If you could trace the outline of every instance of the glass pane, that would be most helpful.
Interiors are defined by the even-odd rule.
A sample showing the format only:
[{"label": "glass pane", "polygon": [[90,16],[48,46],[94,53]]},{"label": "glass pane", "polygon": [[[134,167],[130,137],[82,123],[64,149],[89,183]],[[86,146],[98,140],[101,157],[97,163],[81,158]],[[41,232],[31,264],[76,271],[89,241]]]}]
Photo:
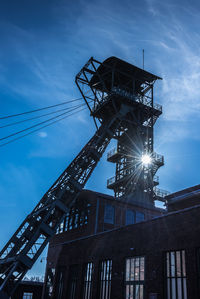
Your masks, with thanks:
[{"label": "glass pane", "polygon": [[177,251],[176,254],[176,273],[177,271],[176,275],[177,277],[181,277],[181,264],[180,251]]},{"label": "glass pane", "polygon": [[171,299],[170,292],[170,279],[168,279],[167,282],[167,295],[168,293],[167,299]]},{"label": "glass pane", "polygon": [[102,294],[101,298],[105,298],[105,284],[106,283],[102,282]]},{"label": "glass pane", "polygon": [[134,295],[134,290],[133,292],[134,288],[133,290],[133,285],[130,286],[130,291],[129,298],[131,299],[135,298],[133,297]]},{"label": "glass pane", "polygon": [[135,285],[135,298],[133,299],[140,299],[140,285]]},{"label": "glass pane", "polygon": [[126,288],[126,299],[134,299],[133,294],[133,285],[127,285]]},{"label": "glass pane", "polygon": [[136,223],[143,221],[144,221],[144,214],[140,212],[137,212],[136,210]]},{"label": "glass pane", "polygon": [[135,222],[135,213],[131,210],[127,210],[126,213],[126,225],[134,224]]},{"label": "glass pane", "polygon": [[93,267],[93,263],[90,263],[90,271],[89,280],[92,281],[92,277]]},{"label": "glass pane", "polygon": [[174,277],[175,277],[175,252],[172,252],[170,253],[171,257],[171,276]]},{"label": "glass pane", "polygon": [[184,295],[184,299],[187,299],[187,291],[186,282],[186,278],[183,278],[183,285]]},{"label": "glass pane", "polygon": [[129,289],[130,286],[128,285],[126,285],[126,299],[129,299],[130,298],[129,295],[130,292]]},{"label": "glass pane", "polygon": [[177,299],[176,296],[176,282],[174,277],[172,280],[171,278],[171,282],[172,294],[172,299]]},{"label": "glass pane", "polygon": [[139,298],[141,299],[145,298],[143,296],[143,285],[140,285],[140,297]]},{"label": "glass pane", "polygon": [[186,272],[185,261],[185,252],[183,249],[182,254],[182,267],[183,271],[182,275],[185,276],[186,276]]},{"label": "glass pane", "polygon": [[110,298],[108,296],[109,284],[107,280],[105,284],[106,285],[105,298],[105,299]]},{"label": "glass pane", "polygon": [[169,270],[170,266],[169,261],[169,251],[167,254],[167,277],[171,276],[170,275],[170,271]]},{"label": "glass pane", "polygon": [[177,280],[177,287],[178,299],[183,299],[182,294],[182,280],[183,279],[179,278]]},{"label": "glass pane", "polygon": [[135,259],[133,259],[135,258],[131,259],[131,272],[130,275],[131,273],[130,277],[131,282],[132,281],[136,278],[134,277],[135,271]]},{"label": "glass pane", "polygon": [[126,259],[126,281],[129,281],[130,279],[130,259]]},{"label": "glass pane", "polygon": [[104,218],[104,222],[107,223],[114,224],[114,207],[112,205],[108,204],[107,203],[105,207]]},{"label": "glass pane", "polygon": [[103,269],[103,280],[107,279],[106,278],[106,262],[104,262],[102,263]]},{"label": "glass pane", "polygon": [[144,258],[143,256],[140,260],[140,279],[141,281],[144,280]]},{"label": "glass pane", "polygon": [[112,272],[112,260],[110,260],[110,270],[109,274],[110,272],[109,279],[110,280],[111,280]]},{"label": "glass pane", "polygon": [[139,273],[140,275],[139,270],[139,260],[140,262],[139,258],[136,258],[135,261],[135,280],[139,280]]}]

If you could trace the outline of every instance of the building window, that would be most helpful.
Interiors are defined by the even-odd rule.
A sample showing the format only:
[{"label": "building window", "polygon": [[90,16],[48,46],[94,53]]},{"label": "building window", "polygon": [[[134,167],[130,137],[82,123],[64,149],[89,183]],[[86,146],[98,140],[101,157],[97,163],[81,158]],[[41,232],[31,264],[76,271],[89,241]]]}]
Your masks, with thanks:
[{"label": "building window", "polygon": [[63,296],[64,280],[64,272],[65,270],[61,268],[61,269],[58,270],[57,280],[56,285],[56,297],[57,299],[61,299]]},{"label": "building window", "polygon": [[144,213],[143,213],[136,211],[136,223],[144,221],[145,218]]},{"label": "building window", "polygon": [[69,269],[69,277],[68,284],[67,297],[68,299],[72,299],[76,298],[76,293],[78,278],[78,265],[71,265]]},{"label": "building window", "polygon": [[90,263],[86,264],[84,271],[84,286],[83,299],[91,299],[92,297],[92,287],[93,273],[93,269],[94,267],[93,263]]},{"label": "building window", "polygon": [[23,299],[32,299],[33,297],[33,293],[24,292],[23,295]]},{"label": "building window", "polygon": [[185,255],[185,251],[183,250],[181,251],[175,251],[167,252],[166,255],[166,265],[167,285],[167,299],[187,299],[186,275]]},{"label": "building window", "polygon": [[114,206],[110,205],[111,204],[107,204],[105,205],[104,218],[104,223],[114,224],[114,220],[115,212]]},{"label": "building window", "polygon": [[71,208],[70,212],[67,213],[62,223],[58,226],[57,231],[56,233],[58,234],[74,229],[79,228],[88,224],[88,221],[90,213],[91,208],[91,204],[88,203],[85,207],[81,209],[80,207]]},{"label": "building window", "polygon": [[134,258],[130,258],[126,259],[126,265],[125,284],[125,298],[128,299],[143,299],[144,297],[144,277],[145,265],[145,261],[144,257],[132,257]]},{"label": "building window", "polygon": [[112,268],[112,260],[105,260],[107,261],[102,261],[100,265],[100,299],[110,299],[111,291],[111,286]]},{"label": "building window", "polygon": [[131,210],[126,210],[126,225],[134,224],[135,222],[135,212]]}]

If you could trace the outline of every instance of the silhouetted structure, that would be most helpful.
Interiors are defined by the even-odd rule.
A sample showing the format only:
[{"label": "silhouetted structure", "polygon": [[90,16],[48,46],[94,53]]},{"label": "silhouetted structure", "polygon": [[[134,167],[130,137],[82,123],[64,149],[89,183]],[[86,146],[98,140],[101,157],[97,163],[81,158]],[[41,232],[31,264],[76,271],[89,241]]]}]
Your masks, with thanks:
[{"label": "silhouetted structure", "polygon": [[[131,194],[142,205],[149,205],[150,209],[154,208],[154,199],[163,200],[163,193],[155,188],[159,180],[154,178],[158,168],[163,165],[163,157],[153,153],[153,125],[162,112],[161,106],[153,103],[153,83],[160,78],[115,57],[110,57],[102,63],[92,58],[84,66],[76,77],[76,82],[85,100],[97,127],[97,131],[91,139],[43,197],[32,212],[24,221],[4,247],[0,253],[0,296],[6,298],[13,293],[22,279],[35,262],[45,247],[52,238],[60,225],[64,220],[67,213],[77,214],[80,224],[87,210],[85,203],[77,205],[76,200],[103,154],[111,139],[115,138],[119,141],[115,157],[116,161],[116,177],[108,186],[114,190],[117,199]],[[151,159],[151,163],[142,163],[142,156]],[[134,141],[134,146],[129,150],[129,139]],[[114,157],[109,156],[110,161],[114,161]]]},{"label": "silhouetted structure", "polygon": [[[200,299],[200,241],[199,237],[200,227],[199,215],[200,211],[200,185],[166,196],[168,212],[162,213],[158,216],[152,215],[138,223],[131,224],[130,210],[137,212],[137,207],[123,202],[117,201],[102,194],[86,191],[84,197],[89,199],[91,210],[85,229],[75,228],[57,235],[50,243],[48,254],[45,290],[45,298],[68,299],[97,299],[120,299],[124,298],[141,299]],[[102,206],[99,208],[101,216],[97,217],[98,221],[98,228],[95,232],[95,219],[98,209],[93,207],[92,203],[96,198]],[[54,276],[48,279],[48,269],[53,270]],[[114,211],[107,213],[107,205],[111,205]]]},{"label": "silhouetted structure", "polygon": [[[164,165],[164,158],[154,152],[153,129],[155,123],[162,112],[162,107],[154,103],[153,86],[156,80],[161,78],[115,57],[110,57],[102,63],[92,57],[76,76],[76,82],[86,102],[97,127],[104,122],[104,118],[108,119],[110,114],[120,116],[115,134],[108,133],[117,140],[117,148],[112,150],[108,153],[107,160],[116,164],[115,176],[107,181],[107,187],[114,190],[115,197],[84,190],[78,197],[77,200],[59,227],[56,236],[51,243],[48,258],[44,294],[44,298],[67,298],[71,299],[78,298],[115,298],[111,291],[112,257],[103,261],[96,251],[107,249],[107,244],[102,241],[100,249],[94,240],[103,238],[105,231],[114,231],[118,228],[144,221],[163,215],[166,211],[155,207],[155,200],[165,201],[167,192],[160,190],[156,187],[159,183],[156,173],[160,166]],[[66,251],[70,258],[65,259],[65,244],[72,244],[73,251]],[[90,248],[90,242],[94,238],[93,246],[88,252],[87,247]],[[74,249],[73,242],[79,242],[78,248]],[[93,272],[96,278],[96,287],[93,283]],[[94,266],[93,261],[100,263],[100,267]],[[99,271],[101,279],[98,285],[97,279]],[[129,299],[133,295],[130,290]],[[118,243],[115,247],[120,250]],[[77,263],[71,262],[77,259]],[[141,293],[140,299],[144,298]],[[113,245],[118,242],[114,240]],[[84,243],[88,242],[86,247]]]}]

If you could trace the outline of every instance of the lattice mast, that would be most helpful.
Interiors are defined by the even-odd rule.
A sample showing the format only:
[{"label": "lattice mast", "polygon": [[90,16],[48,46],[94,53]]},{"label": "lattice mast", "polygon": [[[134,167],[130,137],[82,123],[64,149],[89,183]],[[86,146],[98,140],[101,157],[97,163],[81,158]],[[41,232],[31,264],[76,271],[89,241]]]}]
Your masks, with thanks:
[{"label": "lattice mast", "polygon": [[[143,86],[144,82],[140,83],[135,79],[136,73],[140,74],[141,70],[116,58],[112,57],[102,63],[92,58],[87,63],[76,77],[76,82],[78,87],[86,102],[97,127],[97,131],[91,139],[53,185],[42,198],[38,204],[17,230],[5,246],[0,253],[0,298],[7,298],[12,295],[20,281],[22,280],[26,273],[33,265],[55,233],[67,214],[75,204],[78,196],[98,163],[111,139],[115,137],[118,141],[118,147],[123,147],[123,136],[132,132],[132,128],[137,128],[136,115],[142,109],[144,109],[142,123],[145,129],[151,124],[148,134],[152,131],[152,122],[161,112],[160,108],[150,105],[144,103],[144,97],[142,93],[147,93]],[[151,84],[159,78],[149,73],[145,72],[147,85],[151,88]],[[148,147],[144,150],[153,150],[152,145],[149,141]],[[134,91],[138,90],[141,94],[141,97],[135,96]],[[121,66],[126,65],[126,70]],[[118,161],[118,165],[122,162]],[[129,90],[130,85],[132,89]]]},{"label": "lattice mast", "polygon": [[[123,106],[130,110],[124,119],[122,119],[115,138],[117,141],[117,147],[108,153],[108,161],[116,163],[116,169],[115,176],[107,181],[107,187],[114,190],[115,197],[117,198],[133,194],[138,197],[143,197],[144,200],[149,200],[153,203],[154,199],[161,200],[166,194],[155,187],[159,184],[156,174],[158,168],[164,164],[164,157],[154,152],[153,127],[157,119],[162,113],[162,106],[154,103],[153,87],[156,80],[161,78],[115,57],[111,57],[101,63],[91,57],[88,63],[81,71],[77,77],[77,84],[97,125],[96,117],[101,120],[103,114],[109,113],[113,109],[117,109],[123,102]],[[143,164],[141,158],[146,155],[150,157],[151,163],[147,165]]]}]

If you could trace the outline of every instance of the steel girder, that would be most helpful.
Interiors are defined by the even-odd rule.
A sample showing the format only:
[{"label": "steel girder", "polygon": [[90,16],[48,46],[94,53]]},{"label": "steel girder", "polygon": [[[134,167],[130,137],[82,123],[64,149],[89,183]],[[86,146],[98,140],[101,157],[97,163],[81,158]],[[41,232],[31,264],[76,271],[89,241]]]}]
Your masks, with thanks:
[{"label": "steel girder", "polygon": [[17,230],[0,253],[0,297],[6,294],[11,296],[19,283],[38,258],[48,243],[54,235],[59,225],[63,220],[66,214],[75,202],[78,195],[85,185],[103,154],[110,141],[114,136],[120,122],[121,113],[118,113],[103,123],[94,135],[77,156],[48,191],[43,197],[28,217],[24,221]]}]

